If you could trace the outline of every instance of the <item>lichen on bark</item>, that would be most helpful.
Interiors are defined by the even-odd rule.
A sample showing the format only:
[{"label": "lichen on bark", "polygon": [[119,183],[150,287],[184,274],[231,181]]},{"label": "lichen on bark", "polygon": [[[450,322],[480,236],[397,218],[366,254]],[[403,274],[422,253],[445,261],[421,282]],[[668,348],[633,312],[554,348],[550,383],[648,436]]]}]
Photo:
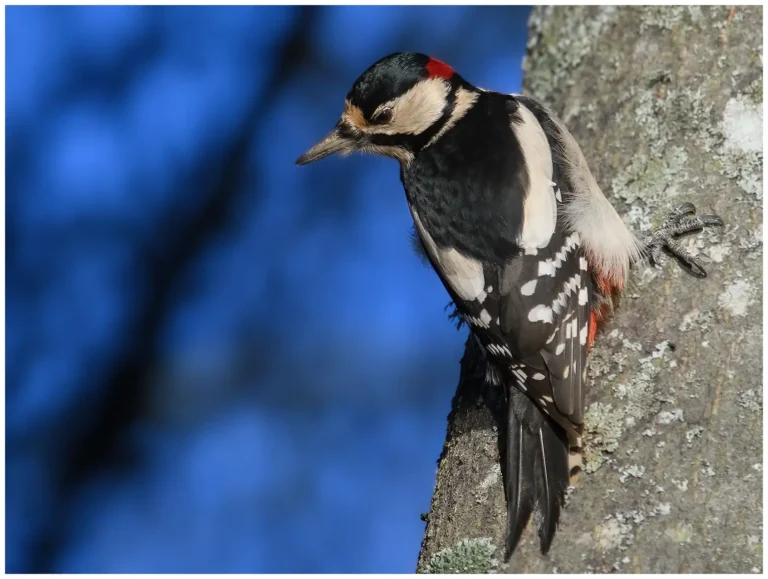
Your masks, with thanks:
[{"label": "lichen on bark", "polygon": [[[587,396],[587,471],[569,497],[550,555],[539,555],[535,533],[530,528],[509,564],[499,561],[490,572],[757,572],[762,570],[762,132],[762,70],[762,9],[758,7],[536,7],[530,19],[523,91],[545,102],[563,119],[577,138],[602,189],[640,236],[656,226],[672,206],[691,200],[702,213],[718,213],[727,227],[687,238],[685,245],[704,262],[710,277],[696,281],[671,262],[660,268],[637,267],[616,318],[602,334],[590,357],[590,384]],[[498,395],[482,385],[482,368],[473,341],[468,341],[418,565],[424,573],[437,552],[456,548],[464,539],[489,539],[501,560],[506,514],[499,464],[498,433],[492,413],[498,409]]]}]

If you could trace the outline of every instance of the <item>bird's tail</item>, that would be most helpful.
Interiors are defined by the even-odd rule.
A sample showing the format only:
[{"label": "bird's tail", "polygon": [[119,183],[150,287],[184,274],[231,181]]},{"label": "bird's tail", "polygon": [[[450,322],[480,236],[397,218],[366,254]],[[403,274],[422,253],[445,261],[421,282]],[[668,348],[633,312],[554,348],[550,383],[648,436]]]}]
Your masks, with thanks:
[{"label": "bird's tail", "polygon": [[506,471],[505,491],[507,502],[507,523],[506,560],[513,553],[535,507],[542,554],[547,554],[554,537],[569,480],[569,442],[563,429],[543,414],[527,396],[511,385],[508,392]]}]

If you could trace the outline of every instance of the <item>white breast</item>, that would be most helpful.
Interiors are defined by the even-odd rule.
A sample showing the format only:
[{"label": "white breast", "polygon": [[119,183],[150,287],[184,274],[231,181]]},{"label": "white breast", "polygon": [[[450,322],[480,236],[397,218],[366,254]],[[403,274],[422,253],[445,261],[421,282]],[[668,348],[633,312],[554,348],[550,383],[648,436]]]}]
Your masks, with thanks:
[{"label": "white breast", "polygon": [[440,267],[441,272],[455,293],[464,300],[469,301],[477,299],[479,303],[483,303],[487,295],[485,290],[483,266],[480,262],[463,254],[454,248],[442,248],[438,247],[429,233],[424,226],[414,206],[409,204],[412,215],[417,231],[433,261]]}]

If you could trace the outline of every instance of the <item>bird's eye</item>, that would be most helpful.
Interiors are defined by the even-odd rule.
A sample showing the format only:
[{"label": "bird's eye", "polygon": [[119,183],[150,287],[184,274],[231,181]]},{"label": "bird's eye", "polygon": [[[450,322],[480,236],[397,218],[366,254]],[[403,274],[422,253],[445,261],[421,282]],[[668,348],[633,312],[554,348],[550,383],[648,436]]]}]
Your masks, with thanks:
[{"label": "bird's eye", "polygon": [[372,118],[372,122],[376,124],[384,124],[388,123],[392,120],[393,114],[393,108],[384,108],[377,112]]}]

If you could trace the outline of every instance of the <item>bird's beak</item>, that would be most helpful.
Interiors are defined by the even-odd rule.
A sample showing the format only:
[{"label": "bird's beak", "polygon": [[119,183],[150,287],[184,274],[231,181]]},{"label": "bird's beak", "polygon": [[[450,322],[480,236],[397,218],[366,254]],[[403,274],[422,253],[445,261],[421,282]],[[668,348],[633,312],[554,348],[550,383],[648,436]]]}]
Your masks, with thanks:
[{"label": "bird's beak", "polygon": [[296,160],[296,165],[304,165],[321,159],[335,153],[348,154],[356,150],[355,143],[352,139],[342,136],[339,130],[339,124],[335,129],[328,134],[325,138],[310,149]]}]

